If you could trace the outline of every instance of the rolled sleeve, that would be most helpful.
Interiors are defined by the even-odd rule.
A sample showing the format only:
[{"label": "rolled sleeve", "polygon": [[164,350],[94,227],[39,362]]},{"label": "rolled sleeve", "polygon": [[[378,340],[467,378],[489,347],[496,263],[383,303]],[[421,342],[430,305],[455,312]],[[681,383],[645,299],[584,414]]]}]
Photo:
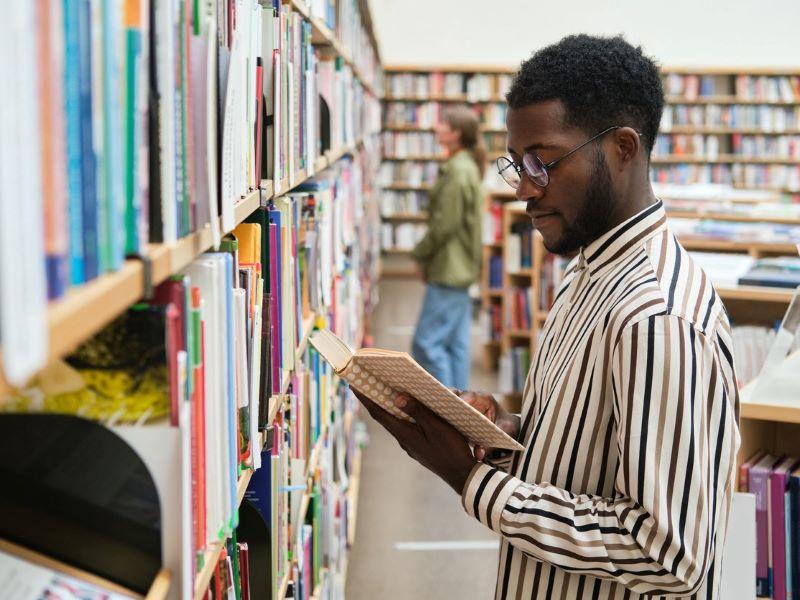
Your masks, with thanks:
[{"label": "rolled sleeve", "polygon": [[473,469],[462,492],[462,503],[466,512],[494,531],[499,532],[501,515],[507,502],[516,489],[522,482],[518,479],[499,469],[483,463],[478,463]]}]

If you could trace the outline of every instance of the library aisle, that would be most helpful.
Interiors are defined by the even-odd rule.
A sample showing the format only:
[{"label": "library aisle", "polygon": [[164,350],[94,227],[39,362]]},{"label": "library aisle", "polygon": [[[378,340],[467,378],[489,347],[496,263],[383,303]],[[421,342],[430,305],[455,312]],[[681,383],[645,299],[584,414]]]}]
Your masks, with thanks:
[{"label": "library aisle", "polygon": [[[457,496],[445,483],[415,462],[410,460],[391,436],[362,410],[370,440],[362,460],[358,517],[355,542],[351,550],[346,591],[348,600],[426,598],[476,600],[492,597],[495,582],[498,548],[497,538],[463,511]],[[376,347],[408,351],[424,290],[421,281],[410,279],[383,279],[380,285],[380,299],[373,318]],[[493,391],[497,384],[496,373],[487,370],[480,356],[482,350],[477,329],[473,327],[471,388]]]}]

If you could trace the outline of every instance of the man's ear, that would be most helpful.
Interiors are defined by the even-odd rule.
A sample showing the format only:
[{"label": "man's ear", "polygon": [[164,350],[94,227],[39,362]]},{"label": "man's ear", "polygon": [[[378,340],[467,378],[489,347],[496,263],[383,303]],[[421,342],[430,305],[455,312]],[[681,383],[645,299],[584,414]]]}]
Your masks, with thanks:
[{"label": "man's ear", "polygon": [[643,145],[639,134],[632,127],[623,127],[613,132],[612,137],[613,145],[613,156],[618,166],[620,172],[633,161],[640,151],[643,151]]}]

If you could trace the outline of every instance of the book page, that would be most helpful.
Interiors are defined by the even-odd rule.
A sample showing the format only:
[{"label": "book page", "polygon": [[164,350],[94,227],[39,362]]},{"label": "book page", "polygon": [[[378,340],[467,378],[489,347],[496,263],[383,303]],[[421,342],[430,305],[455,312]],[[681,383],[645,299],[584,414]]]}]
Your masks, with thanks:
[{"label": "book page", "polygon": [[471,442],[488,447],[515,450],[523,450],[522,446],[514,440],[483,415],[452,392],[427,372],[405,353],[369,350],[357,353],[350,366],[342,374],[353,387],[376,401],[384,410],[401,419],[410,420],[406,414],[394,406],[393,399],[397,392],[408,393],[451,424]]}]

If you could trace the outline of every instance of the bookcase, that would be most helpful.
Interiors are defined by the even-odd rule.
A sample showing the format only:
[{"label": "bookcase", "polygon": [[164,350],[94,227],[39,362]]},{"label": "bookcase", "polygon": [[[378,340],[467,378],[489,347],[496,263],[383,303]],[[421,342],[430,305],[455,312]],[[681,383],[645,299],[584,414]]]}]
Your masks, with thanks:
[{"label": "bookcase", "polygon": [[[68,0],[14,5],[9,23],[27,23],[30,56],[16,66],[20,92],[32,110],[20,112],[9,140],[41,139],[41,155],[28,143],[21,155],[36,165],[20,174],[48,184],[1,189],[2,237],[22,244],[15,258],[2,246],[3,287],[22,271],[8,271],[15,261],[32,274],[24,282],[24,303],[0,297],[0,426],[6,458],[21,439],[82,441],[60,447],[42,443],[33,455],[52,464],[83,451],[84,483],[121,478],[110,456],[133,466],[151,511],[143,522],[115,512],[94,496],[99,484],[80,494],[73,489],[48,487],[42,474],[0,460],[3,475],[20,484],[0,494],[5,515],[0,538],[3,552],[103,586],[105,582],[146,598],[211,598],[230,568],[238,599],[246,583],[258,598],[317,598],[343,594],[348,550],[354,539],[362,438],[354,398],[307,342],[314,328],[330,328],[356,347],[368,335],[369,313],[375,300],[380,227],[376,184],[383,71],[366,0],[166,2]],[[123,402],[109,413],[80,378],[91,374],[74,359],[103,353],[117,360],[126,344],[155,338],[154,355],[130,393],[139,398],[143,385],[155,385],[157,398],[143,410]],[[48,514],[56,498],[67,498],[54,516]],[[156,324],[153,332],[142,332],[145,317]],[[91,396],[87,406],[65,400]],[[82,137],[89,124],[97,128],[95,136]],[[13,234],[24,224],[27,240]],[[106,365],[108,379],[121,369]],[[117,555],[141,557],[125,564]],[[20,189],[31,194],[21,203]]]},{"label": "bookcase", "polygon": [[383,156],[380,179],[383,190],[381,205],[383,259],[381,272],[383,276],[413,276],[415,272],[408,258],[409,252],[425,230],[428,190],[437,178],[443,155],[435,139],[435,127],[448,105],[467,104],[478,113],[490,164],[503,153],[505,145],[505,92],[509,86],[513,69],[506,67],[461,66],[447,65],[421,68],[410,65],[386,65],[386,92],[384,99],[382,144]]}]

